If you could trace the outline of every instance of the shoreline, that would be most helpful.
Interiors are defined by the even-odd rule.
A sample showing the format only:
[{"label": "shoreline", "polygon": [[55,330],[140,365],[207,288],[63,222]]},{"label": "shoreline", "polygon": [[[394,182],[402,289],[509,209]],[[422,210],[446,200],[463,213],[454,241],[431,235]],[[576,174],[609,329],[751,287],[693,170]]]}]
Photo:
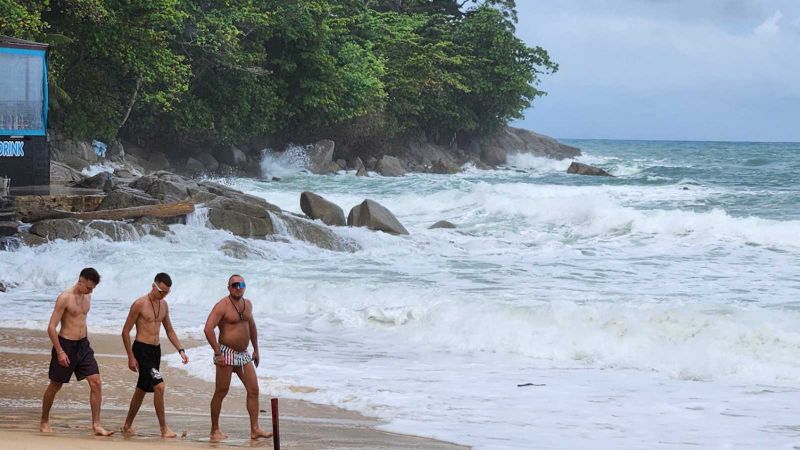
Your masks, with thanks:
[{"label": "shoreline", "polygon": [[[67,449],[89,448],[135,449],[147,445],[181,448],[213,447],[217,448],[251,446],[273,448],[272,439],[250,442],[244,389],[234,382],[222,408],[221,425],[229,438],[220,443],[209,443],[210,420],[208,406],[213,390],[213,384],[163,363],[162,370],[167,387],[166,396],[167,419],[170,426],[180,437],[174,440],[161,439],[152,404],[152,395],[147,396],[135,421],[136,437],[124,437],[119,433],[135,384],[136,374],[129,371],[120,336],[92,333],[90,337],[103,378],[103,404],[100,420],[105,428],[117,431],[110,439],[90,436],[90,411],[88,403],[88,385],[73,378],[57,395],[51,413],[51,424],[56,433],[50,435],[38,432],[42,395],[48,383],[47,375],[51,345],[45,331],[0,327],[0,354],[7,362],[0,370],[0,375],[5,380],[0,387],[0,439],[13,447],[19,444],[31,449],[59,447]],[[464,449],[468,447],[421,437],[381,431],[375,428],[383,424],[380,420],[335,407],[288,399],[280,399],[281,445],[290,449],[356,448],[407,449],[412,448],[441,449]],[[259,422],[263,430],[271,430],[269,395],[261,390]],[[206,344],[196,340],[183,339],[185,348],[197,358],[204,356],[191,350]],[[171,344],[164,338],[165,354],[172,351]]]}]

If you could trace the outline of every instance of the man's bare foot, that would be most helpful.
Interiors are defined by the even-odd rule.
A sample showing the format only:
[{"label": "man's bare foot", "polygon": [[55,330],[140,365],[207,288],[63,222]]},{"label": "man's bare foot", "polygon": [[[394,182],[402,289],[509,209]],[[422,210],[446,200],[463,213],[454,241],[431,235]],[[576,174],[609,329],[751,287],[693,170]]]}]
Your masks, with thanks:
[{"label": "man's bare foot", "polygon": [[262,431],[259,427],[257,429],[251,432],[251,439],[255,440],[257,439],[264,438],[268,438],[272,437],[273,433],[271,432],[266,432]]},{"label": "man's bare foot", "polygon": [[43,433],[53,433],[53,429],[50,427],[49,422],[41,422],[40,425],[40,431]]},{"label": "man's bare foot", "polygon": [[164,427],[166,428],[161,429],[161,437],[164,438],[173,438],[177,437],[177,434],[170,429],[169,427]]},{"label": "man's bare foot", "polygon": [[220,441],[225,439],[228,437],[224,433],[219,430],[215,430],[210,433],[209,439],[213,441]]},{"label": "man's bare foot", "polygon": [[94,435],[99,436],[110,436],[114,434],[114,432],[105,430],[102,426],[98,425],[93,425],[92,427]]},{"label": "man's bare foot", "polygon": [[131,426],[127,425],[123,425],[120,430],[124,436],[134,436],[137,434],[136,433],[135,429]]}]

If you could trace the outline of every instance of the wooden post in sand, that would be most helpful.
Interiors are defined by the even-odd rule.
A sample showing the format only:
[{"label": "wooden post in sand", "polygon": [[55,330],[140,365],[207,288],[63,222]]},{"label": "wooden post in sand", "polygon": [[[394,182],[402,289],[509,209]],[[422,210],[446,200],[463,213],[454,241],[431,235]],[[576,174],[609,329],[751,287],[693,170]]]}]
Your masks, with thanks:
[{"label": "wooden post in sand", "polygon": [[278,403],[278,398],[272,398],[271,401],[272,425],[273,425],[273,436],[274,450],[280,450],[279,418]]}]

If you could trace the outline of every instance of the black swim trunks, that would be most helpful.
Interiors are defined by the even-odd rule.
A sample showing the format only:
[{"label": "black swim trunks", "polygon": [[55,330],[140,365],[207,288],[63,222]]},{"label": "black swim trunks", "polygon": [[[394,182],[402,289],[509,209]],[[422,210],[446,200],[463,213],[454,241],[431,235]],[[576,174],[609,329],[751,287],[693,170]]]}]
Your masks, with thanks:
[{"label": "black swim trunks", "polygon": [[139,375],[137,383],[137,387],[146,392],[154,392],[154,386],[163,382],[163,379],[159,369],[160,369],[161,354],[160,345],[154,345],[143,343],[135,340],[131,348],[139,367],[138,371]]},{"label": "black swim trunks", "polygon": [[52,348],[51,355],[51,360],[49,370],[49,377],[53,382],[62,383],[69,383],[71,377],[74,372],[77,380],[80,381],[91,375],[99,374],[99,369],[93,351],[87,338],[85,337],[79,340],[71,340],[58,336],[59,341],[63,351],[67,354],[70,363],[69,367],[64,367],[59,363],[57,353],[55,347]]}]

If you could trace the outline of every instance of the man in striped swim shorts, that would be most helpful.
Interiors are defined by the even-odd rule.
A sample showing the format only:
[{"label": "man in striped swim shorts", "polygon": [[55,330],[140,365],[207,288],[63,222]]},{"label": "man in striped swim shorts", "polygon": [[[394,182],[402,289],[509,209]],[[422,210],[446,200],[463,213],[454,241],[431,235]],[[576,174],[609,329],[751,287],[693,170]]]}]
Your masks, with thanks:
[{"label": "man in striped swim shorts", "polygon": [[[250,420],[251,439],[270,438],[272,433],[262,431],[258,426],[259,404],[259,388],[255,370],[259,363],[259,355],[256,325],[253,316],[252,302],[244,297],[246,286],[245,280],[239,275],[232,275],[228,281],[228,295],[217,302],[208,317],[204,330],[206,337],[214,352],[214,362],[217,371],[215,391],[211,401],[211,425],[210,440],[219,441],[228,437],[220,430],[219,419],[222,403],[229,390],[232,374],[235,372],[244,385],[247,392],[246,404]],[[247,350],[251,342],[253,347],[252,356]],[[216,337],[215,328],[219,328],[219,337]]]}]

